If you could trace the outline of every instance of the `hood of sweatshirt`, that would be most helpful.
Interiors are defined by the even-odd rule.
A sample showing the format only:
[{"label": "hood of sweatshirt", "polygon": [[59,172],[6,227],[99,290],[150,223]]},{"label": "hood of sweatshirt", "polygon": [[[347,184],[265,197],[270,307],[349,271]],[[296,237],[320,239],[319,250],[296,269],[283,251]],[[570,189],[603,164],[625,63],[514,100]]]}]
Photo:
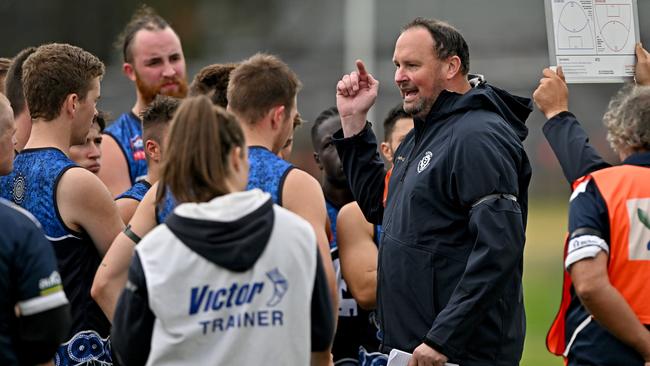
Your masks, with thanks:
[{"label": "hood of sweatshirt", "polygon": [[242,272],[251,268],[262,254],[267,245],[272,231],[274,220],[273,203],[270,195],[256,189],[248,191],[233,193],[215,198],[205,203],[185,203],[178,206],[165,222],[168,227],[177,238],[193,251],[215,264],[233,271]]}]

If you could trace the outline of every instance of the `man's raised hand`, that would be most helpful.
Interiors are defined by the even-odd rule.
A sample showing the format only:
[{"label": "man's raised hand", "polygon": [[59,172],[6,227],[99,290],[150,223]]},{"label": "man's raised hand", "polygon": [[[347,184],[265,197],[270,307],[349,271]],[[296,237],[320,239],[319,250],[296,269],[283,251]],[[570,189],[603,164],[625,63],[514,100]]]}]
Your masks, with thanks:
[{"label": "man's raised hand", "polygon": [[377,96],[379,83],[371,74],[367,72],[365,66],[361,60],[356,61],[357,70],[343,76],[337,84],[337,90],[336,94],[337,106],[341,120],[344,137],[349,137],[359,133],[364,128],[368,111],[374,104]]},{"label": "man's raised hand", "polygon": [[543,69],[543,76],[538,87],[533,94],[533,98],[540,111],[549,119],[563,111],[568,111],[568,89],[561,66],[557,66],[557,73],[549,68]]}]

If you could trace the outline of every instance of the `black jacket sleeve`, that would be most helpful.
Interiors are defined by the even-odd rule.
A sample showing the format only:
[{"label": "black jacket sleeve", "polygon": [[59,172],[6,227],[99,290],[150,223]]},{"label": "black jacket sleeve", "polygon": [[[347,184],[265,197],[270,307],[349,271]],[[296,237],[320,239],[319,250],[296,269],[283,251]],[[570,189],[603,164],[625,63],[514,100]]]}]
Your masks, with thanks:
[{"label": "black jacket sleeve", "polygon": [[130,266],[126,287],[119,299],[116,307],[111,335],[112,339],[113,354],[122,366],[139,365],[145,365],[149,355],[155,318],[149,306],[146,280],[139,257],[136,251]]},{"label": "black jacket sleeve", "polygon": [[312,295],[311,308],[311,352],[320,352],[328,350],[332,343],[334,335],[334,322],[332,304],[330,299],[329,290],[320,255],[318,249],[316,252],[316,271]]},{"label": "black jacket sleeve", "polygon": [[21,364],[30,365],[44,363],[52,359],[59,345],[65,340],[68,335],[70,326],[72,322],[70,314],[70,307],[68,303],[55,308],[28,316],[23,316],[19,318],[19,340],[16,344],[16,353]]},{"label": "black jacket sleeve", "polygon": [[[473,243],[464,271],[448,302],[437,316],[424,341],[447,356],[458,357],[462,355],[468,341],[488,311],[493,311],[498,301],[512,303],[513,308],[520,305],[521,266],[525,237],[524,215],[517,199],[527,200],[526,190],[528,177],[519,177],[529,173],[527,167],[528,161],[522,146],[516,137],[504,130],[494,130],[484,129],[477,124],[476,130],[465,133],[452,144],[450,174],[458,205],[468,210],[468,233]],[[514,292],[505,290],[514,287]]]},{"label": "black jacket sleeve", "polygon": [[572,113],[568,112],[562,112],[547,121],[543,127],[543,132],[558,160],[561,166],[566,179],[571,184],[583,176],[600,169],[606,168],[611,166],[609,163],[605,162],[595,149],[589,142],[589,137]]},{"label": "black jacket sleeve", "polygon": [[383,217],[383,202],[384,180],[386,173],[383,161],[379,155],[377,148],[377,142],[370,123],[366,123],[364,129],[357,135],[347,138],[343,138],[343,133],[341,129],[333,135],[333,140],[342,163],[345,173],[354,196],[366,218],[370,223],[381,224]]}]

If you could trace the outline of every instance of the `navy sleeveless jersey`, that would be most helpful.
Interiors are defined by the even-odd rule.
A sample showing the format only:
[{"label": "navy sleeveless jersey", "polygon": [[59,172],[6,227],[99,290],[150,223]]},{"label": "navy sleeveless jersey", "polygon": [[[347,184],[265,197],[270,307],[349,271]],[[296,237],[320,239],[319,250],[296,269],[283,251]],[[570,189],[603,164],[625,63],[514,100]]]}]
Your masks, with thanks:
[{"label": "navy sleeveless jersey", "polygon": [[130,180],[132,185],[145,178],[147,171],[146,157],[144,149],[144,142],[142,138],[142,127],[141,120],[131,112],[123,114],[109,126],[105,129],[104,134],[111,136],[117,143],[120,147],[126,160],[129,171]]},{"label": "navy sleeveless jersey", "polygon": [[[249,173],[249,178],[247,190],[258,188],[270,194],[274,202],[282,207],[282,188],[284,180],[289,171],[293,168],[293,165],[275,155],[266,148],[255,146],[250,146],[248,157],[250,166]],[[165,199],[161,205],[156,207],[156,220],[158,224],[163,223],[168,215],[173,211],[176,203],[171,193],[166,192]]]},{"label": "navy sleeveless jersey", "polygon": [[258,188],[265,192],[270,193],[274,203],[282,206],[282,189],[284,180],[289,172],[293,167],[292,164],[280,158],[264,147],[254,146],[250,146],[248,158],[250,166],[247,190]]},{"label": "navy sleeveless jersey", "polygon": [[[90,296],[90,288],[100,261],[100,256],[91,240],[86,234],[77,232],[67,227],[61,219],[56,203],[56,191],[60,178],[67,170],[78,166],[61,151],[54,148],[40,148],[38,149],[27,149],[18,154],[14,162],[14,169],[10,175],[0,178],[0,185],[3,198],[7,199],[28,210],[41,224],[44,232],[54,249],[65,293],[70,302],[73,321],[70,335],[85,335],[84,339],[94,336],[108,337],[111,325],[99,307]],[[93,356],[95,352],[106,353],[101,343],[93,347],[93,351],[86,350],[83,356]],[[67,352],[76,352],[68,348]]]},{"label": "navy sleeveless jersey", "polygon": [[[386,365],[387,359],[384,354],[378,353],[379,345],[378,328],[374,311],[367,311],[358,306],[342,277],[337,241],[336,226],[337,217],[340,209],[326,199],[326,208],[331,225],[332,239],[330,243],[330,250],[337,278],[337,287],[339,295],[339,314],[336,333],[333,344],[332,352],[335,365],[339,364],[380,365]],[[377,236],[377,228],[373,227],[374,234],[373,241]]]},{"label": "navy sleeveless jersey", "polygon": [[141,202],[144,196],[148,191],[151,187],[151,184],[145,180],[142,180],[137,182],[130,188],[126,191],[114,199],[117,200],[125,198],[132,199]]}]

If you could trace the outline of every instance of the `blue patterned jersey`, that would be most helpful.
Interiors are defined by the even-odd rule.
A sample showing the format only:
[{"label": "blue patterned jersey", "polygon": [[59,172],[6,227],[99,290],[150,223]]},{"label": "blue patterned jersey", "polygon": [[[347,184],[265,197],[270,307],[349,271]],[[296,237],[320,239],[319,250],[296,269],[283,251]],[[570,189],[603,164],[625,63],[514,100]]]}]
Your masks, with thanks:
[{"label": "blue patterned jersey", "polygon": [[14,162],[14,169],[10,175],[0,178],[0,185],[3,198],[10,200],[29,211],[41,224],[44,232],[54,249],[65,293],[70,302],[73,321],[71,335],[81,332],[89,332],[105,338],[109,335],[110,324],[98,306],[90,296],[90,289],[101,258],[93,243],[85,233],[77,232],[67,227],[60,217],[56,202],[56,190],[61,177],[68,169],[77,167],[75,163],[59,150],[54,148],[39,148],[37,149],[27,149],[18,154]]},{"label": "blue patterned jersey", "polygon": [[111,136],[117,143],[120,147],[126,160],[129,171],[130,180],[132,185],[138,181],[144,179],[147,173],[146,155],[144,149],[144,142],[142,138],[142,127],[141,120],[131,112],[123,114],[109,126],[105,129],[104,134]]},{"label": "blue patterned jersey", "polygon": [[145,180],[142,180],[137,182],[130,188],[126,191],[114,199],[117,200],[125,198],[132,199],[141,202],[143,198],[148,191],[151,187],[151,184]]},{"label": "blue patterned jersey", "polygon": [[165,195],[165,199],[160,205],[156,205],[155,211],[156,213],[156,220],[157,224],[163,223],[168,215],[173,211],[177,204],[172,194],[167,190]]},{"label": "blue patterned jersey", "polygon": [[[293,167],[293,165],[280,158],[267,149],[262,147],[252,146],[249,150],[248,158],[250,167],[249,172],[249,178],[247,190],[258,188],[270,194],[274,203],[281,205],[283,181],[288,173]],[[174,198],[171,193],[167,192],[164,201],[161,205],[156,207],[156,219],[158,224],[163,223],[165,219],[173,210],[176,205]]]},{"label": "blue patterned jersey", "polygon": [[274,203],[282,206],[282,189],[284,181],[287,175],[293,167],[292,164],[280,158],[267,149],[259,146],[250,146],[248,157],[250,166],[247,190],[258,188],[267,193],[271,194]]}]

